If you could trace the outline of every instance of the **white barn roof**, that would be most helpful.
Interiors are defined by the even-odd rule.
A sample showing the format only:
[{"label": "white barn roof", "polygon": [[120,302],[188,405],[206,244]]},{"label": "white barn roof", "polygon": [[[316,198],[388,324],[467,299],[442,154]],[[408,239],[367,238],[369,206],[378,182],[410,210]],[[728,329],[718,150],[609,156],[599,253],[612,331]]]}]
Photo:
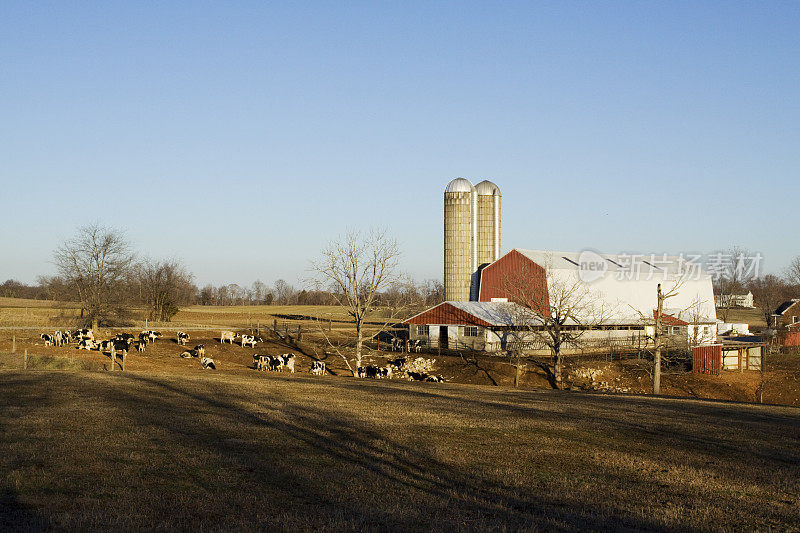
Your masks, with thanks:
[{"label": "white barn roof", "polygon": [[[523,255],[550,272],[548,284],[563,282],[568,284],[582,279],[594,295],[611,310],[607,323],[631,323],[639,321],[645,316],[652,320],[653,311],[657,306],[657,285],[661,283],[663,292],[669,292],[677,283],[681,284],[676,295],[666,300],[665,307],[681,310],[681,317],[689,322],[689,316],[716,317],[716,313],[711,276],[702,270],[699,264],[689,264],[679,256],[657,256],[610,254],[598,254],[594,252],[562,252],[516,249]],[[588,261],[602,264],[603,272],[598,272],[597,279],[592,279],[595,271],[588,272],[582,267]]]}]

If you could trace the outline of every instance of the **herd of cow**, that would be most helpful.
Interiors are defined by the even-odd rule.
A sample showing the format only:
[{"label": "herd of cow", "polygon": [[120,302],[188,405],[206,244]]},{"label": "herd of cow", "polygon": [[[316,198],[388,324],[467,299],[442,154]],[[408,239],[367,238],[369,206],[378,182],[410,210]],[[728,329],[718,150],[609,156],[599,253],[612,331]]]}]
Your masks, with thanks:
[{"label": "herd of cow", "polygon": [[[44,334],[40,336],[46,346],[67,346],[73,341],[77,341],[77,349],[95,350],[103,352],[111,351],[113,355],[119,354],[124,360],[136,341],[136,350],[143,353],[149,343],[153,343],[163,336],[160,332],[152,330],[142,331],[137,337],[129,333],[118,333],[110,340],[96,340],[92,329],[83,328],[73,332],[67,331],[57,331],[52,334]],[[195,347],[191,352],[183,352],[182,357],[186,354],[198,358],[203,369],[216,369],[213,359],[205,356],[205,347],[201,344]],[[190,338],[188,334],[178,331],[177,336],[177,343],[184,346]]]},{"label": "herd of cow", "polygon": [[[47,346],[65,346],[74,341],[78,342],[77,349],[108,351],[119,354],[124,358],[135,342],[138,352],[144,352],[147,345],[162,337],[161,332],[150,330],[142,331],[137,338],[131,333],[118,333],[113,339],[97,341],[92,330],[83,328],[75,331],[57,331],[53,334],[42,334],[41,338]],[[405,370],[407,358],[401,357],[390,361],[383,368],[372,364],[357,367],[356,375],[360,378],[389,379],[400,374],[413,381],[444,382],[443,376]],[[281,372],[285,369],[294,374],[296,356],[290,353],[276,356],[257,354],[253,355],[253,368],[260,371]],[[260,337],[247,334],[237,334],[232,331],[222,331],[220,335],[220,344],[227,342],[232,344],[236,341],[243,347],[255,348],[256,344],[265,340]],[[181,358],[198,358],[203,369],[217,369],[213,359],[206,357],[204,344],[200,344],[191,349],[180,353]],[[314,375],[324,375],[326,371],[325,361],[312,361],[310,371]],[[186,332],[178,331],[176,335],[178,345],[185,346],[191,338]],[[413,345],[406,347],[412,350],[417,347]],[[397,343],[397,348],[403,345]]]}]

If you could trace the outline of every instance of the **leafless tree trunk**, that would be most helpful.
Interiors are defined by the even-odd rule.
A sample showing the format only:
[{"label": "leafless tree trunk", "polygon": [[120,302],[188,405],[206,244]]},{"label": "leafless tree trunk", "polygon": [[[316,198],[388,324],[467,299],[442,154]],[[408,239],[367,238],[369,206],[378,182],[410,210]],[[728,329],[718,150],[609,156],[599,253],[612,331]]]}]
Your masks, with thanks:
[{"label": "leafless tree trunk", "polygon": [[511,335],[516,347],[516,367],[515,386],[519,383],[521,353],[526,342],[532,340],[544,343],[550,350],[552,356],[553,376],[556,388],[561,388],[563,383],[563,358],[562,351],[565,344],[575,347],[579,346],[585,333],[609,319],[610,312],[600,295],[591,289],[590,285],[571,273],[558,273],[548,265],[544,265],[544,276],[525,267],[505,277],[502,282],[503,288],[510,301],[505,307]]},{"label": "leafless tree trunk", "polygon": [[358,367],[362,366],[362,356],[364,341],[364,327],[367,316],[376,306],[380,292],[386,290],[400,279],[397,269],[400,252],[396,242],[383,231],[373,230],[364,235],[356,231],[348,232],[343,239],[331,243],[323,250],[321,259],[312,263],[312,269],[316,274],[316,278],[312,281],[319,290],[329,290],[339,306],[345,309],[354,322],[355,332],[355,349],[352,361],[343,354],[343,358],[354,377]]}]

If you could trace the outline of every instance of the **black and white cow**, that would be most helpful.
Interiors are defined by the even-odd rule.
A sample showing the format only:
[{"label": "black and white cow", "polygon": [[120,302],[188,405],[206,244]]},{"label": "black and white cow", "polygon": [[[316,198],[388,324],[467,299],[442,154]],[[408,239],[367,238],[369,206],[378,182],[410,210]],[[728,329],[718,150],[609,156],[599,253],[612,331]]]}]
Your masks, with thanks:
[{"label": "black and white cow", "polygon": [[137,351],[142,352],[144,352],[146,347],[146,342],[139,340],[137,343],[136,348],[137,346]]},{"label": "black and white cow", "polygon": [[244,347],[248,345],[253,348],[254,348],[257,342],[258,342],[255,336],[243,334],[241,337],[241,346]]},{"label": "black and white cow", "polygon": [[181,353],[180,356],[182,358],[188,359],[193,358],[193,356],[192,352],[188,351],[185,351]]},{"label": "black and white cow", "polygon": [[138,335],[139,343],[144,345],[146,346],[149,342],[150,338],[149,336],[149,332],[143,331],[145,332],[142,332]]},{"label": "black and white cow", "polygon": [[283,358],[279,356],[269,357],[268,363],[268,367],[270,371],[281,372],[283,368],[284,364]]},{"label": "black and white cow", "polygon": [[325,362],[321,361],[312,361],[310,371],[311,375],[324,375],[326,371],[326,366]]},{"label": "black and white cow", "polygon": [[93,350],[97,348],[97,344],[94,340],[86,338],[79,341],[77,348],[78,349]]},{"label": "black and white cow", "polygon": [[40,337],[44,342],[45,346],[51,346],[53,343],[53,336],[49,334],[41,334]]},{"label": "black and white cow", "polygon": [[113,347],[116,352],[120,352],[124,358],[127,354],[130,349],[133,342],[133,336],[128,334],[127,338],[116,338],[111,341]]},{"label": "black and white cow", "polygon": [[267,370],[269,356],[260,354],[253,354],[253,368],[259,371]]},{"label": "black and white cow", "polygon": [[380,378],[391,379],[393,375],[393,371],[391,367],[392,366],[387,365],[387,366],[380,368],[379,369],[379,376]]},{"label": "black and white cow", "polygon": [[177,331],[177,342],[179,345],[183,345],[185,346],[190,337],[187,333],[181,331]]},{"label": "black and white cow", "polygon": [[424,381],[429,382],[440,382],[438,383],[444,382],[444,378],[440,375],[428,375],[424,380]]},{"label": "black and white cow", "polygon": [[212,359],[208,357],[202,357],[200,360],[203,369],[216,369],[215,363],[214,363],[213,359]]},{"label": "black and white cow", "polygon": [[227,341],[231,344],[233,344],[236,336],[234,332],[232,331],[222,331],[220,335],[220,343],[225,343],[225,341]]},{"label": "black and white cow", "polygon": [[94,334],[92,329],[83,328],[76,330],[74,334],[75,338],[79,340],[83,340],[87,339],[94,340]]},{"label": "black and white cow", "polygon": [[295,364],[296,356],[292,352],[288,354],[284,354],[281,356],[283,360],[283,366],[288,369],[291,373],[295,373]]},{"label": "black and white cow", "polygon": [[200,357],[204,357],[205,355],[205,349],[203,344],[198,345],[194,347],[194,352],[195,356]]}]

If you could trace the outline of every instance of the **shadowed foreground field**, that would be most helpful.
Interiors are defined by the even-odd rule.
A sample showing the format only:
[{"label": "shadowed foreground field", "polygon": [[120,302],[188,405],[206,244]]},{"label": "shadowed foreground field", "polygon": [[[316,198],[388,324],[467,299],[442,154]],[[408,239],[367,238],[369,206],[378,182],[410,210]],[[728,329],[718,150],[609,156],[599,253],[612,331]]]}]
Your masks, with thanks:
[{"label": "shadowed foreground field", "polygon": [[796,409],[703,401],[507,390],[445,384],[380,382],[326,377],[195,373],[191,375],[37,371],[0,373],[0,470],[0,529],[78,528],[285,529],[628,529],[790,530],[800,528],[800,412]]}]

